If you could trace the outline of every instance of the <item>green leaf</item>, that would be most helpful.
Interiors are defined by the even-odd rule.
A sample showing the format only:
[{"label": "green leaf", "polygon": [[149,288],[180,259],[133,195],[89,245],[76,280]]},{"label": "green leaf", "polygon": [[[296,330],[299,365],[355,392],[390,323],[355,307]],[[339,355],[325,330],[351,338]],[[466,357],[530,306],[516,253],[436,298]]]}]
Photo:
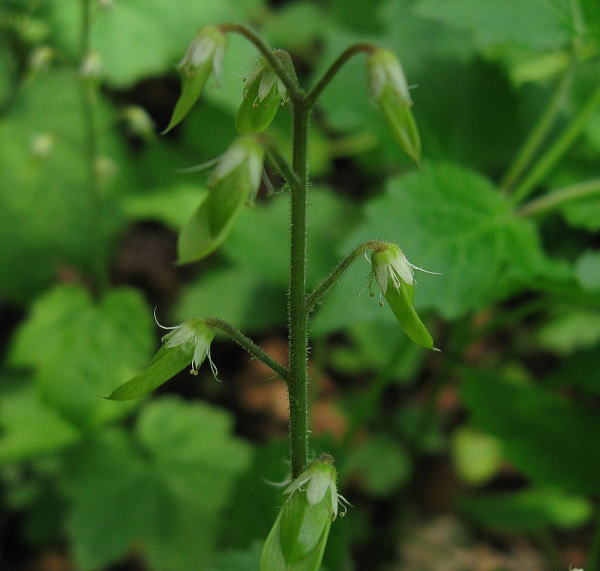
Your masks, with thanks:
[{"label": "green leaf", "polygon": [[350,454],[343,468],[344,476],[357,481],[361,488],[370,494],[377,496],[387,496],[408,482],[411,474],[411,463],[409,458],[402,448],[385,434],[381,434],[370,438],[362,443],[359,447]]},{"label": "green leaf", "polygon": [[[262,276],[264,281],[287,287],[289,276],[288,258],[289,208],[289,197],[286,195],[276,196],[264,205],[259,203],[252,209],[247,210],[233,230],[224,248],[225,255],[241,267],[246,268]],[[323,277],[327,275],[339,260],[336,248],[355,225],[358,219],[358,209],[345,199],[324,188],[315,188],[310,191],[309,207],[310,229],[308,237],[308,275],[307,279],[309,287],[316,285]]]},{"label": "green leaf", "polygon": [[519,385],[497,378],[492,374],[469,373],[462,387],[462,396],[470,412],[473,424],[478,428],[492,434],[502,441],[505,456],[522,472],[536,483],[554,486],[577,493],[596,493],[598,488],[598,474],[600,470],[600,449],[597,445],[600,434],[600,420],[597,415],[583,406],[574,404],[544,389],[530,385]]},{"label": "green leaf", "polygon": [[566,529],[578,527],[589,521],[593,511],[592,506],[587,499],[566,494],[558,490],[533,488],[514,492],[502,492],[481,494],[463,498],[459,503],[460,509],[469,517],[489,528],[500,530],[518,531],[522,533],[539,531],[551,526]]},{"label": "green leaf", "polygon": [[538,330],[536,335],[539,345],[547,350],[553,351],[559,354],[568,354],[575,351],[593,347],[600,339],[600,312],[586,309],[558,309],[552,314]]},{"label": "green leaf", "polygon": [[[261,6],[261,0],[247,0],[241,3],[230,0],[204,0],[200,12],[194,0],[174,0],[167,4],[159,0],[131,0],[108,5],[99,5],[94,16],[91,43],[100,56],[106,78],[114,86],[127,87],[147,76],[165,72],[182,56],[188,43],[202,26],[237,19],[243,19]],[[68,0],[51,0],[51,21],[53,25],[53,40],[72,55],[76,55],[79,47],[78,25],[80,14],[80,6]]]},{"label": "green leaf", "polygon": [[77,425],[93,426],[126,412],[132,407],[104,401],[98,396],[108,393],[114,386],[130,377],[147,362],[152,344],[151,312],[138,292],[127,289],[115,289],[106,294],[99,303],[94,302],[85,290],[76,286],[59,286],[37,300],[28,319],[20,326],[13,341],[9,357],[13,365],[32,368],[35,372],[37,385],[43,399]]},{"label": "green leaf", "polygon": [[260,332],[285,323],[285,288],[272,285],[263,274],[244,268],[234,267],[222,269],[213,269],[209,274],[203,275],[185,289],[175,309],[175,318],[182,321],[192,315],[219,317],[248,332]]},{"label": "green leaf", "polygon": [[537,50],[546,50],[566,46],[574,35],[574,27],[570,4],[568,0],[439,0],[419,0],[416,11],[419,15],[431,18],[473,35],[476,43],[481,50],[497,45],[511,43]]},{"label": "green leaf", "polygon": [[162,399],[148,405],[138,421],[133,440],[120,430],[108,431],[75,454],[69,462],[65,488],[70,501],[68,528],[78,568],[84,570],[100,568],[119,561],[134,548],[141,551],[150,568],[167,571],[182,571],[209,568],[220,529],[226,520],[220,518],[228,503],[234,480],[247,464],[249,451],[246,444],[232,436],[232,420],[227,414],[204,404],[188,404],[176,399]]},{"label": "green leaf", "polygon": [[177,186],[157,190],[150,192],[127,195],[122,198],[121,205],[126,214],[130,219],[143,221],[150,220],[161,222],[170,228],[177,231],[181,229],[193,211],[197,208],[198,202],[205,200],[208,193],[208,189],[190,184],[182,184]]},{"label": "green leaf", "polygon": [[0,426],[2,430],[0,438],[0,465],[25,460],[45,454],[54,453],[72,445],[80,439],[80,432],[56,411],[42,401],[36,391],[33,385],[29,384],[3,393],[0,403]]}]

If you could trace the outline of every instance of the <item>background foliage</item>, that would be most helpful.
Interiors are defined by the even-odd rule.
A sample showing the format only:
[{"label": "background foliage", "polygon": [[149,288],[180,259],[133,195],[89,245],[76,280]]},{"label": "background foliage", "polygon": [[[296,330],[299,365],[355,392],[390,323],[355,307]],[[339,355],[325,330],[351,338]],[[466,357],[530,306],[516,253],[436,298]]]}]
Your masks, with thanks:
[{"label": "background foliage", "polygon": [[[196,378],[184,373],[151,398],[132,405],[99,399],[146,365],[159,341],[151,308],[170,324],[195,316],[223,317],[252,334],[283,361],[288,217],[286,197],[263,190],[255,207],[246,210],[221,251],[195,267],[174,267],[176,233],[206,193],[204,174],[176,172],[222,153],[234,135],[234,115],[255,54],[241,38],[231,37],[223,77],[176,131],[159,139],[179,90],[173,68],[200,25],[229,21],[251,22],[271,44],[291,51],[303,79],[309,83],[348,43],[368,39],[399,54],[410,81],[425,158],[421,169],[406,162],[367,96],[363,61],[353,59],[323,96],[312,125],[309,278],[311,287],[360,240],[376,238],[398,242],[413,263],[443,275],[419,274],[415,301],[428,320],[442,354],[427,354],[409,344],[391,316],[364,292],[369,265],[359,260],[327,298],[313,320],[314,448],[335,453],[341,487],[356,507],[334,524],[325,560],[326,569],[550,569],[599,560],[598,495],[600,488],[600,251],[600,196],[596,193],[528,214],[501,185],[502,177],[568,69],[572,74],[541,155],[569,127],[600,88],[600,5],[594,0],[349,0],[268,2],[264,0],[97,0],[90,42],[100,63],[94,110],[99,153],[91,166],[79,68],[81,5],[71,0],[5,0],[0,7],[0,306],[2,316],[0,386],[0,566],[7,569],[87,568],[256,570],[261,545],[281,502],[278,491],[264,483],[286,476],[286,390],[226,341],[212,349],[223,384],[204,371]],[[562,157],[532,188],[538,195],[600,177],[600,106],[595,106]],[[289,111],[282,108],[270,130],[284,148],[289,148]],[[90,193],[90,165],[100,186],[101,203]],[[108,268],[110,286],[99,291],[98,268]]]}]

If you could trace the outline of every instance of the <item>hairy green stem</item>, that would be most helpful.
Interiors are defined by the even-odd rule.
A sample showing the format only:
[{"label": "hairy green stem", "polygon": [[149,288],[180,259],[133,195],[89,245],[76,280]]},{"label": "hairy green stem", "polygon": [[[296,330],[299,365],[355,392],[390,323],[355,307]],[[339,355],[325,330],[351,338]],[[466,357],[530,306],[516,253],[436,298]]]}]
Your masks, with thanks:
[{"label": "hairy green stem", "polygon": [[216,318],[205,318],[204,320],[207,326],[219,330],[227,335],[234,341],[249,353],[261,361],[268,366],[280,376],[284,381],[288,382],[289,372],[287,369],[272,358],[253,341],[232,325],[224,320]]},{"label": "hairy green stem", "polygon": [[542,197],[533,200],[525,204],[518,210],[518,214],[525,216],[538,215],[554,209],[570,201],[577,199],[600,194],[600,179],[594,179],[592,180],[583,182],[550,192]]},{"label": "hairy green stem", "polygon": [[285,85],[292,100],[296,102],[303,102],[305,97],[295,78],[287,71],[278,58],[274,55],[273,51],[260,37],[247,27],[239,24],[228,23],[218,26],[223,33],[230,32],[236,33],[242,36],[252,43],[265,58],[269,63]]},{"label": "hairy green stem", "polygon": [[584,106],[574,118],[561,135],[539,159],[523,182],[516,188],[512,202],[517,204],[521,202],[529,195],[570,148],[573,143],[587,125],[589,120],[600,105],[600,85],[594,91]]},{"label": "hairy green stem", "polygon": [[501,188],[505,190],[510,190],[518,179],[519,179],[548,134],[553,125],[562,105],[571,82],[574,70],[574,61],[572,60],[559,81],[556,89],[542,114],[500,183]]},{"label": "hairy green stem", "polygon": [[334,77],[347,61],[356,54],[363,53],[371,53],[377,49],[373,44],[365,43],[358,43],[351,46],[344,51],[337,58],[310,92],[306,98],[306,102],[309,107],[313,106],[327,85],[332,81]]},{"label": "hairy green stem", "polygon": [[327,292],[332,285],[338,281],[341,276],[353,263],[359,257],[369,251],[378,249],[387,245],[383,242],[378,240],[371,240],[362,243],[357,247],[333,269],[331,273],[318,285],[312,293],[308,295],[306,302],[306,313],[309,315]]},{"label": "hairy green stem", "polygon": [[[103,206],[97,168],[98,140],[95,111],[96,87],[93,78],[85,77],[80,68],[81,77],[80,82],[84,127],[84,143],[88,175],[88,190],[90,214],[90,230],[89,234],[93,243],[93,262],[97,289],[102,292],[106,287],[108,282],[108,270],[105,263],[104,238],[104,231],[102,221],[102,210]],[[81,13],[81,32],[80,65],[82,69],[91,53],[91,0],[82,0]]]},{"label": "hairy green stem", "polygon": [[307,149],[310,109],[302,102],[295,101],[293,108],[293,169],[301,184],[291,190],[291,221],[290,274],[288,299],[289,365],[290,372],[289,383],[290,433],[290,446],[292,470],[293,477],[299,476],[308,461],[309,404],[308,393],[307,358],[307,323],[308,315],[305,309],[306,283],[307,203]]},{"label": "hairy green stem", "polygon": [[283,177],[291,189],[300,187],[303,184],[285,158],[276,147],[272,143],[270,139],[262,135],[259,140],[266,152],[267,156],[272,164]]}]

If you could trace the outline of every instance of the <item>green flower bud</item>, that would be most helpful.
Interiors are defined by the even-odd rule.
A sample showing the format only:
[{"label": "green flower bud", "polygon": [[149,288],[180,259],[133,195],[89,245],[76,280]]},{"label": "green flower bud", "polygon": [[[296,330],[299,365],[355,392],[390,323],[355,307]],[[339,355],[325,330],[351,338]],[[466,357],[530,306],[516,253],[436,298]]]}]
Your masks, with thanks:
[{"label": "green flower bud", "polygon": [[323,455],[314,461],[295,479],[287,487],[283,493],[289,496],[280,511],[264,545],[260,563],[260,571],[316,571],[320,565],[327,541],[331,522],[338,516],[338,505],[342,504],[343,514],[345,514],[347,501],[337,493],[336,479],[337,475],[331,455]]},{"label": "green flower bud", "polygon": [[170,333],[163,336],[161,349],[156,354],[149,367],[114,390],[107,398],[113,400],[129,400],[142,397],[163,384],[185,367],[191,363],[191,374],[196,375],[201,364],[208,357],[212,371],[216,375],[216,368],[210,357],[210,346],[215,336],[215,330],[208,326],[203,318],[192,318],[175,327],[165,327],[158,325],[164,329],[171,329]]},{"label": "green flower bud", "polygon": [[[243,94],[243,100],[236,115],[236,129],[242,134],[248,134],[263,131],[271,124],[280,106],[287,101],[287,92],[286,87],[265,58],[260,58],[257,63],[254,71],[248,79]],[[289,55],[281,50],[277,50],[273,54],[285,63],[288,63]]]},{"label": "green flower bud", "polygon": [[211,72],[217,77],[221,77],[223,60],[227,44],[227,36],[216,26],[207,26],[202,28],[189,46],[183,58],[179,64],[178,69],[181,76],[181,93],[174,110],[168,126],[163,132],[163,135],[173,128],[185,117],[196,102],[205,86]]},{"label": "green flower bud", "polygon": [[399,61],[393,52],[377,48],[367,59],[367,68],[371,95],[382,111],[392,131],[405,153],[418,163],[421,155],[421,143],[417,127],[411,110],[412,102],[404,72]]},{"label": "green flower bud", "polygon": [[391,242],[374,251],[371,256],[372,269],[370,281],[375,280],[403,329],[413,342],[428,349],[434,349],[432,337],[420,319],[413,306],[415,281],[413,273],[413,269],[425,271],[410,263],[400,248]]},{"label": "green flower bud", "polygon": [[254,137],[247,136],[237,139],[224,154],[209,180],[210,193],[202,202],[180,233],[178,241],[178,262],[182,264],[199,260],[211,253],[225,240],[238,217],[244,204],[253,199],[260,185],[264,156],[264,151]]}]

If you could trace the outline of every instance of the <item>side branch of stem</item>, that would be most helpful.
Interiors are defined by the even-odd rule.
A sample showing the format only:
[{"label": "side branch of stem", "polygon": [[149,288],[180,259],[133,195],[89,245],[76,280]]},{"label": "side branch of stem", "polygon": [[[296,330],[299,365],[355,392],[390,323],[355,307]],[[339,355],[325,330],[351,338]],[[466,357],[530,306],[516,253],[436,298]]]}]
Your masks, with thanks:
[{"label": "side branch of stem", "polygon": [[256,47],[269,63],[285,85],[292,100],[297,101],[303,101],[305,96],[294,77],[286,70],[279,60],[274,54],[272,50],[260,37],[247,27],[239,24],[227,23],[219,26],[222,32],[232,32],[241,35]]},{"label": "side branch of stem", "polygon": [[308,107],[312,107],[316,102],[325,88],[333,79],[346,62],[354,56],[360,53],[365,53],[369,54],[375,51],[377,47],[369,43],[358,43],[351,46],[341,53],[306,97],[306,103]]},{"label": "side branch of stem", "polygon": [[224,333],[249,353],[267,365],[281,377],[284,381],[288,382],[289,372],[288,370],[272,358],[265,352],[253,341],[232,325],[224,320],[213,318],[207,318],[203,321],[210,327],[218,330]]},{"label": "side branch of stem", "polygon": [[518,210],[518,214],[524,216],[529,216],[541,214],[554,209],[570,201],[577,199],[600,194],[600,179],[595,179],[583,182],[550,192],[525,204]]},{"label": "side branch of stem", "polygon": [[305,306],[307,315],[309,315],[334,283],[338,281],[342,275],[353,263],[356,259],[367,252],[386,246],[384,242],[377,240],[370,240],[362,243],[356,248],[334,268],[330,274],[317,286],[313,292],[308,295]]}]

